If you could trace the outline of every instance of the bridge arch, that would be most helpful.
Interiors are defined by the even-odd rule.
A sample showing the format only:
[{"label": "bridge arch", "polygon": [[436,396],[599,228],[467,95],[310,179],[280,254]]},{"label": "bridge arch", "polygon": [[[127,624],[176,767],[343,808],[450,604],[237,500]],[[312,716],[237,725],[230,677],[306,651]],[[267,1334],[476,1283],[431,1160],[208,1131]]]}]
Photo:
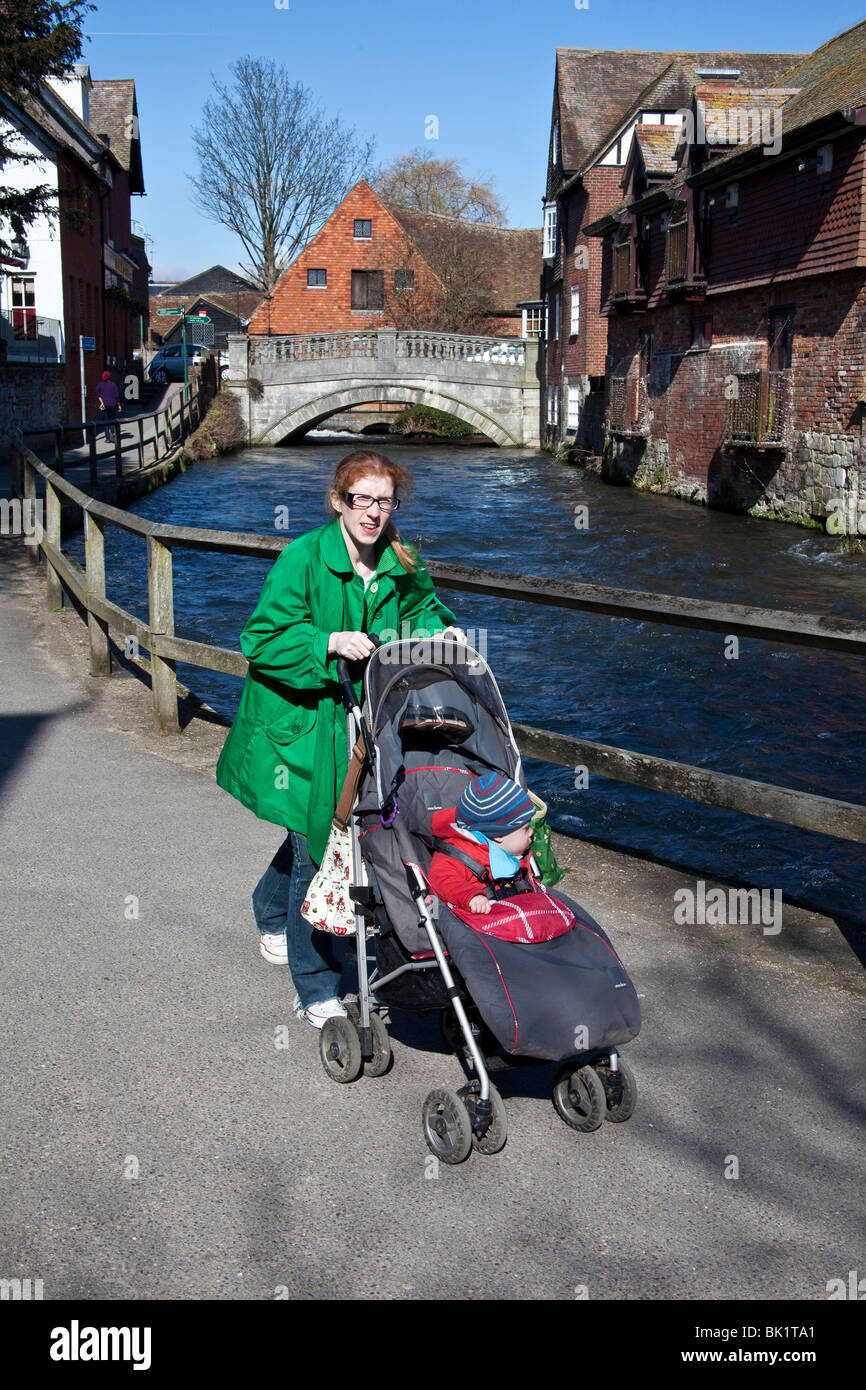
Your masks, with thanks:
[{"label": "bridge arch", "polygon": [[368,385],[343,388],[294,408],[269,428],[255,441],[258,446],[274,445],[305,428],[311,428],[341,410],[355,405],[378,401],[386,401],[393,404],[423,404],[456,416],[499,445],[519,446],[519,442],[494,419],[467,403],[428,387],[405,385],[392,385],[372,382]]}]

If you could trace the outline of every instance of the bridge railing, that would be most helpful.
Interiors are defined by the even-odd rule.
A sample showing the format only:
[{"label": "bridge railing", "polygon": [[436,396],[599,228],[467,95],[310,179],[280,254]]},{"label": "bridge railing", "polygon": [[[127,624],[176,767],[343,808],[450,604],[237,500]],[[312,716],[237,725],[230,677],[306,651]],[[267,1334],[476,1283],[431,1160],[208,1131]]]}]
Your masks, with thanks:
[{"label": "bridge railing", "polygon": [[[63,583],[86,610],[89,636],[90,673],[95,676],[110,675],[110,628],[123,638],[133,637],[149,656],[155,728],[162,732],[179,732],[176,661],[244,678],[248,665],[241,652],[179,637],[175,632],[172,557],[175,547],[233,555],[275,558],[290,541],[259,535],[156,524],[89,497],[40,461],[17,437],[13,444],[13,492],[33,515],[37,475],[44,477],[46,501],[45,527],[36,544],[28,547],[35,561],[41,551],[46,560],[47,605],[61,607]],[[426,567],[438,586],[537,605],[559,607],[606,616],[732,634],[866,657],[866,626],[856,622],[813,615],[554,580],[539,576],[513,575],[432,562]],[[584,768],[599,776],[852,841],[866,844],[866,806],[719,772],[521,724],[512,725],[521,754],[559,765]],[[106,592],[104,533],[109,524],[146,539],[148,550],[148,619],[146,623],[110,600]],[[85,568],[61,550],[61,494],[82,506],[86,519]]]},{"label": "bridge railing", "polygon": [[361,357],[375,359],[421,359],[468,363],[483,362],[506,367],[524,367],[526,360],[526,341],[519,339],[507,339],[478,335],[462,335],[419,330],[390,330],[384,329],[249,338],[250,363],[305,362]]}]

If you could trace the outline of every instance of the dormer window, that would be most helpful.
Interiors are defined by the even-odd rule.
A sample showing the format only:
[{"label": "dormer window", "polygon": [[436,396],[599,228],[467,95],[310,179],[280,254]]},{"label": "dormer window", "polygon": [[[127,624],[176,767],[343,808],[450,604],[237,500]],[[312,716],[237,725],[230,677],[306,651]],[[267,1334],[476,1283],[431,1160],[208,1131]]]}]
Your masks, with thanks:
[{"label": "dormer window", "polygon": [[556,255],[557,221],[557,207],[555,202],[544,205],[543,252],[543,260],[553,260]]}]

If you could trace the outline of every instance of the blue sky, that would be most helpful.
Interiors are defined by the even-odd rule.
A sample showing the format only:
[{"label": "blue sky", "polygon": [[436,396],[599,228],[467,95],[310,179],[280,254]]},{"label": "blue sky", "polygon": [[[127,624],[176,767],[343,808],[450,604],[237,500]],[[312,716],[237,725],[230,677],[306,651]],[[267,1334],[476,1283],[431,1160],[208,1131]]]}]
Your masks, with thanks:
[{"label": "blue sky", "polygon": [[[467,173],[493,178],[512,226],[540,225],[556,46],[651,49],[811,50],[865,17],[859,3],[840,0],[831,8],[795,0],[728,0],[723,4],[666,3],[650,5],[632,0],[591,0],[580,10],[572,0],[249,0],[155,0],[133,7],[125,0],[103,0],[86,21],[84,55],[94,78],[133,77],[136,83],[147,197],[133,200],[133,215],[151,235],[155,278],[177,279],[217,262],[236,267],[243,251],[233,233],[209,221],[198,210],[188,176],[197,172],[190,131],[211,91],[211,74],[229,81],[229,65],[241,55],[274,57],[311,90],[328,111],[375,138],[380,162],[418,146],[464,161]],[[438,116],[439,140],[425,140],[425,118]]]}]

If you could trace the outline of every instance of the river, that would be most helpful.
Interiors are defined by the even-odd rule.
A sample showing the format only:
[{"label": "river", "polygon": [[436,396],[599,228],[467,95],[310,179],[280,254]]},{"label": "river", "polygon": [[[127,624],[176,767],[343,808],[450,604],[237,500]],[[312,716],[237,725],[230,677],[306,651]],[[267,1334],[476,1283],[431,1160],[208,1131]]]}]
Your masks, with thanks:
[{"label": "river", "polygon": [[[853,801],[866,800],[866,659],[742,638],[736,659],[727,659],[725,636],[441,591],[462,626],[485,634],[486,652],[512,719],[704,767]],[[823,533],[709,510],[677,500],[615,487],[536,450],[468,447],[373,444],[414,471],[415,484],[397,519],[404,538],[419,542],[425,558],[655,592],[866,619],[866,561]],[[576,790],[573,770],[526,760],[527,781],[548,801],[553,827],[675,862],[697,873],[781,890],[784,897],[829,914],[866,924],[866,857],[862,847],[591,776],[588,787]],[[129,506],[138,515],[175,524],[271,534],[287,506],[289,537],[323,523],[325,487],[351,440],[315,440],[288,448],[252,450],[190,470]],[[174,556],[176,631],[184,636],[234,648],[271,562],[176,549]],[[106,555],[109,597],[146,619],[146,552],[141,539],[107,528]],[[237,679],[178,664],[178,676],[207,702],[231,718],[241,690]],[[71,536],[67,547],[83,562],[81,534]],[[575,526],[575,508],[587,508],[587,528]]]}]

